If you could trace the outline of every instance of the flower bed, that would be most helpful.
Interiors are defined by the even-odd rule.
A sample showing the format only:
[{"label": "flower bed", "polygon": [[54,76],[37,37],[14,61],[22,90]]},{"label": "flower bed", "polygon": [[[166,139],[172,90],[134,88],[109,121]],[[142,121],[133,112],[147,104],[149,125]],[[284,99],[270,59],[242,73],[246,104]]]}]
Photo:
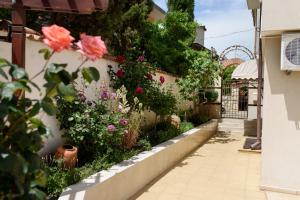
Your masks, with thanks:
[{"label": "flower bed", "polygon": [[[136,193],[143,188],[157,177],[173,166],[198,147],[203,144],[212,136],[216,133],[217,127],[217,120],[213,120],[198,127],[186,132],[185,133],[152,148],[152,150],[143,152],[133,157],[114,166],[107,170],[101,171],[91,176],[77,184],[69,187],[62,193],[59,199],[62,200],[99,199],[107,199],[112,200],[127,199],[131,197]],[[153,165],[155,163],[155,167],[148,167]]]}]

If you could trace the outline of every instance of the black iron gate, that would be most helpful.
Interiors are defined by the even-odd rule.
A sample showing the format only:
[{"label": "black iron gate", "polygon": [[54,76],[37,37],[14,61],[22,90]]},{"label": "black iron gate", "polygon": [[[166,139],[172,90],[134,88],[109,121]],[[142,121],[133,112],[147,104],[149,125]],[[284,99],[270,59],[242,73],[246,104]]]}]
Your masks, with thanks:
[{"label": "black iron gate", "polygon": [[244,119],[248,118],[248,109],[249,87],[249,82],[247,81],[233,81],[229,82],[224,82],[222,83],[221,94],[221,117],[224,118]]}]

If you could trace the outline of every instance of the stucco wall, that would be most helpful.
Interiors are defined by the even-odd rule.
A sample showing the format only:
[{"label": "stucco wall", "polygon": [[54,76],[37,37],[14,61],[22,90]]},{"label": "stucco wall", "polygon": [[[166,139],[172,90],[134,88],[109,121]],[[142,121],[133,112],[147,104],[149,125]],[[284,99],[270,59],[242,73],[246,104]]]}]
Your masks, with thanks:
[{"label": "stucco wall", "polygon": [[[46,47],[44,44],[38,41],[27,39],[26,42],[26,70],[30,77],[38,73],[41,69],[45,62],[42,56],[38,54],[38,50]],[[41,117],[47,126],[51,127],[53,135],[45,139],[45,146],[41,153],[51,152],[59,145],[63,142],[61,138],[62,131],[60,131],[57,120],[53,117],[50,117],[41,112],[40,118]],[[86,92],[87,96],[91,99],[96,97],[95,90],[95,86],[99,88],[99,84],[109,84],[109,76],[107,72],[108,68],[107,67],[108,65],[117,66],[116,62],[106,59],[102,59],[95,62],[90,61],[84,65],[87,66],[92,66],[96,67],[99,71],[101,75],[100,82],[92,84]],[[82,57],[79,53],[72,51],[66,50],[61,53],[56,54],[51,58],[51,62],[56,63],[68,63],[67,69],[74,72],[77,67],[82,61]],[[176,77],[170,75],[163,72],[158,72],[154,78],[158,81],[160,76],[165,76],[165,82],[163,87],[171,87],[173,92],[178,99],[179,97],[178,88],[175,82]],[[0,57],[7,58],[5,59],[11,60],[11,44],[4,42],[0,42]],[[145,114],[147,125],[154,123],[155,119],[154,113],[150,112],[146,112]],[[189,108],[192,104],[186,101],[180,101],[182,103],[178,104],[178,109],[185,109]],[[41,75],[34,80],[42,89],[42,85],[45,83],[43,79],[43,75]],[[37,98],[40,97],[40,91],[35,90],[30,94],[25,94],[29,96]]]},{"label": "stucco wall", "polygon": [[[262,152],[262,186],[266,189],[283,189],[289,191],[300,191],[300,106],[300,72],[294,72],[288,76],[285,71],[280,71],[280,50],[281,38],[270,38],[268,39],[263,39],[264,69],[264,78],[263,121]],[[281,4],[280,4],[285,11],[285,5],[296,4],[296,1],[288,0]],[[293,12],[285,12],[287,18]],[[277,0],[272,0],[276,6],[279,1]],[[291,6],[288,8],[293,9],[299,6]],[[290,23],[286,18],[284,18],[286,23]],[[270,3],[270,0],[266,0],[265,2]],[[281,16],[281,12],[277,14]],[[299,15],[300,13],[295,11]],[[275,14],[273,12],[269,14]]]},{"label": "stucco wall", "polygon": [[282,31],[295,30],[297,29],[300,30],[300,22],[299,24],[300,14],[299,9],[300,5],[300,1],[298,0],[263,0],[262,3],[263,14],[262,15],[262,34],[265,35],[271,35],[277,33],[281,33]]}]

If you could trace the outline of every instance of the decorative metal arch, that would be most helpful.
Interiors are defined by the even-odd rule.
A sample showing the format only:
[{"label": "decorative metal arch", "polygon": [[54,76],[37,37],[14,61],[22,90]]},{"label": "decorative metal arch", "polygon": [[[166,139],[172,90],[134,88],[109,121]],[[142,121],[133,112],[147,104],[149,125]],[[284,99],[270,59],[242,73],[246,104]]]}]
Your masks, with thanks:
[{"label": "decorative metal arch", "polygon": [[226,55],[227,55],[231,52],[236,51],[240,51],[246,54],[249,58],[250,59],[254,59],[254,55],[247,47],[240,45],[234,45],[232,46],[231,46],[225,49],[220,55],[219,60],[222,61],[226,59]]}]

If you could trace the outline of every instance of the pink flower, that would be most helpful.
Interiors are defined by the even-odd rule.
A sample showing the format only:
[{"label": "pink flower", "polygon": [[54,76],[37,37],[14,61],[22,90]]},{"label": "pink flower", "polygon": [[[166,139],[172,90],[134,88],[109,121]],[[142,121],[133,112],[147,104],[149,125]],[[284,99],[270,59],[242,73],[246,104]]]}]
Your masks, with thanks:
[{"label": "pink flower", "polygon": [[65,49],[68,49],[74,39],[70,34],[70,32],[66,29],[62,27],[55,25],[51,25],[53,26],[43,27],[42,26],[42,31],[44,35],[44,37],[43,42],[56,52],[60,52]]},{"label": "pink flower", "polygon": [[103,91],[101,94],[100,98],[102,98],[100,99],[105,101],[109,99],[109,95],[108,91]]},{"label": "pink flower", "polygon": [[115,93],[111,93],[111,100],[116,100],[117,96],[117,94]]},{"label": "pink flower", "polygon": [[143,88],[139,86],[138,86],[135,91],[136,94],[140,94],[143,93]]},{"label": "pink flower", "polygon": [[127,120],[123,118],[121,120],[120,118],[119,124],[123,126],[127,126],[128,124],[128,120]]},{"label": "pink flower", "polygon": [[153,80],[153,76],[149,73],[147,73],[146,76],[148,80]]},{"label": "pink flower", "polygon": [[145,58],[143,55],[141,56],[139,56],[138,59],[139,62],[144,62]]},{"label": "pink flower", "polygon": [[85,56],[89,59],[93,61],[94,61],[103,57],[103,55],[107,53],[107,49],[105,43],[102,41],[100,36],[93,36],[87,35],[84,33],[80,35],[81,40],[77,43],[77,45],[79,48],[79,52]]},{"label": "pink flower", "polygon": [[125,73],[126,72],[122,69],[119,69],[116,74],[117,77],[120,78],[124,77]]},{"label": "pink flower", "polygon": [[165,81],[165,80],[164,76],[160,76],[160,82],[162,85]]},{"label": "pink flower", "polygon": [[117,57],[116,55],[116,60],[117,62],[122,64],[123,63],[126,61],[126,57],[123,55],[118,55]]},{"label": "pink flower", "polygon": [[118,111],[121,112],[122,112],[123,108],[122,105],[119,104],[118,107]]},{"label": "pink flower", "polygon": [[108,125],[107,127],[107,131],[111,133],[116,131],[116,127],[113,125]]}]

